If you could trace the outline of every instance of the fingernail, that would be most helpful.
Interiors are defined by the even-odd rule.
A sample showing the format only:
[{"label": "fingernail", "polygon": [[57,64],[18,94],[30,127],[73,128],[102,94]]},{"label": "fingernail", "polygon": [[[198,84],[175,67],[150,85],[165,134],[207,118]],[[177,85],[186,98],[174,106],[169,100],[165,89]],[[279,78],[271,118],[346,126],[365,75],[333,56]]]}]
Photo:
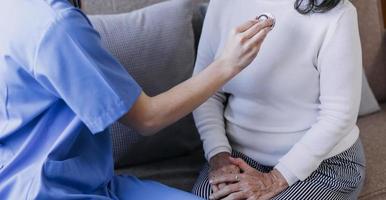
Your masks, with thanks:
[{"label": "fingernail", "polygon": [[213,200],[211,199],[213,199],[215,198],[211,195],[210,194],[209,199]]},{"label": "fingernail", "polygon": [[209,180],[209,183],[212,184],[213,182],[213,180]]}]

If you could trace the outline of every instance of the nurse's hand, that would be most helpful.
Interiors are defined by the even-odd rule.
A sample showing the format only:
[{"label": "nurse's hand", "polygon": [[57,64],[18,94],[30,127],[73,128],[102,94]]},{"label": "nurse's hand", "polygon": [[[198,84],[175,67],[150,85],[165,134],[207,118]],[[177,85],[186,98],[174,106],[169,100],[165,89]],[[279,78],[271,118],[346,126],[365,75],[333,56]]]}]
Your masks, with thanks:
[{"label": "nurse's hand", "polygon": [[269,19],[269,20],[258,21],[256,20],[251,20],[232,30],[230,34],[227,42],[218,59],[223,65],[221,66],[230,67],[237,74],[247,66],[254,60],[258,53],[263,42],[267,35],[270,31],[274,20]]}]

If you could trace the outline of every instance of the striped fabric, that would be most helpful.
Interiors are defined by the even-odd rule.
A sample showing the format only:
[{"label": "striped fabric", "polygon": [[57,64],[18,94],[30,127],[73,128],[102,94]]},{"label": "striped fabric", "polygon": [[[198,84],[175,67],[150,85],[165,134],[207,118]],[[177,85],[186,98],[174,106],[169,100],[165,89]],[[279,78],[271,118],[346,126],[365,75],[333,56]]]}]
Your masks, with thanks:
[{"label": "striped fabric", "polygon": [[[287,189],[277,196],[272,199],[274,200],[344,200],[358,199],[357,198],[363,185],[365,174],[365,159],[362,145],[359,139],[351,148],[340,154],[324,161],[314,173],[304,181],[300,181]],[[208,200],[211,190],[208,179],[209,170],[209,166],[207,163],[202,170],[196,183],[193,189],[193,193]],[[241,158],[247,162],[251,166],[261,172],[267,173],[273,169],[272,167],[263,166],[240,152],[232,152],[233,157]]]}]

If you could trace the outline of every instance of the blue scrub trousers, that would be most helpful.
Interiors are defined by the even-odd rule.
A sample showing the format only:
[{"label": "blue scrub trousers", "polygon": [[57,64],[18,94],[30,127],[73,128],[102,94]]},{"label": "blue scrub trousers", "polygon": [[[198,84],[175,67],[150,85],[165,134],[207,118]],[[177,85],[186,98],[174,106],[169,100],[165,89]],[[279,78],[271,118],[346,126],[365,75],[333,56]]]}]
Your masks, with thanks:
[{"label": "blue scrub trousers", "polygon": [[201,200],[201,198],[189,193],[169,187],[157,182],[153,181],[143,180],[139,180],[138,178],[131,176],[115,176],[111,184],[111,189],[114,195],[120,195],[115,198],[122,200]]}]

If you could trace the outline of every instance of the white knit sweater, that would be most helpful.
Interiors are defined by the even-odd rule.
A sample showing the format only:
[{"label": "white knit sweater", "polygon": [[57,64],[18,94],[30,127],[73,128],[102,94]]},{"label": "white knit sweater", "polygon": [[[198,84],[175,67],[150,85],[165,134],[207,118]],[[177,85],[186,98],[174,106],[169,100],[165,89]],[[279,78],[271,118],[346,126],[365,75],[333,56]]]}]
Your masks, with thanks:
[{"label": "white knit sweater", "polygon": [[276,18],[276,25],[265,41],[257,57],[250,66],[232,80],[193,113],[203,144],[207,160],[221,152],[229,152],[233,149],[243,153],[264,165],[275,166],[284,176],[291,185],[297,181],[306,179],[326,159],[342,152],[351,147],[358,137],[360,131],[356,125],[361,93],[362,59],[356,10],[351,3],[345,0],[331,11],[321,14],[300,15],[294,8],[294,0],[211,0],[205,21],[195,68],[195,74],[211,63],[221,52],[229,32],[232,28],[262,13],[272,13]]}]

